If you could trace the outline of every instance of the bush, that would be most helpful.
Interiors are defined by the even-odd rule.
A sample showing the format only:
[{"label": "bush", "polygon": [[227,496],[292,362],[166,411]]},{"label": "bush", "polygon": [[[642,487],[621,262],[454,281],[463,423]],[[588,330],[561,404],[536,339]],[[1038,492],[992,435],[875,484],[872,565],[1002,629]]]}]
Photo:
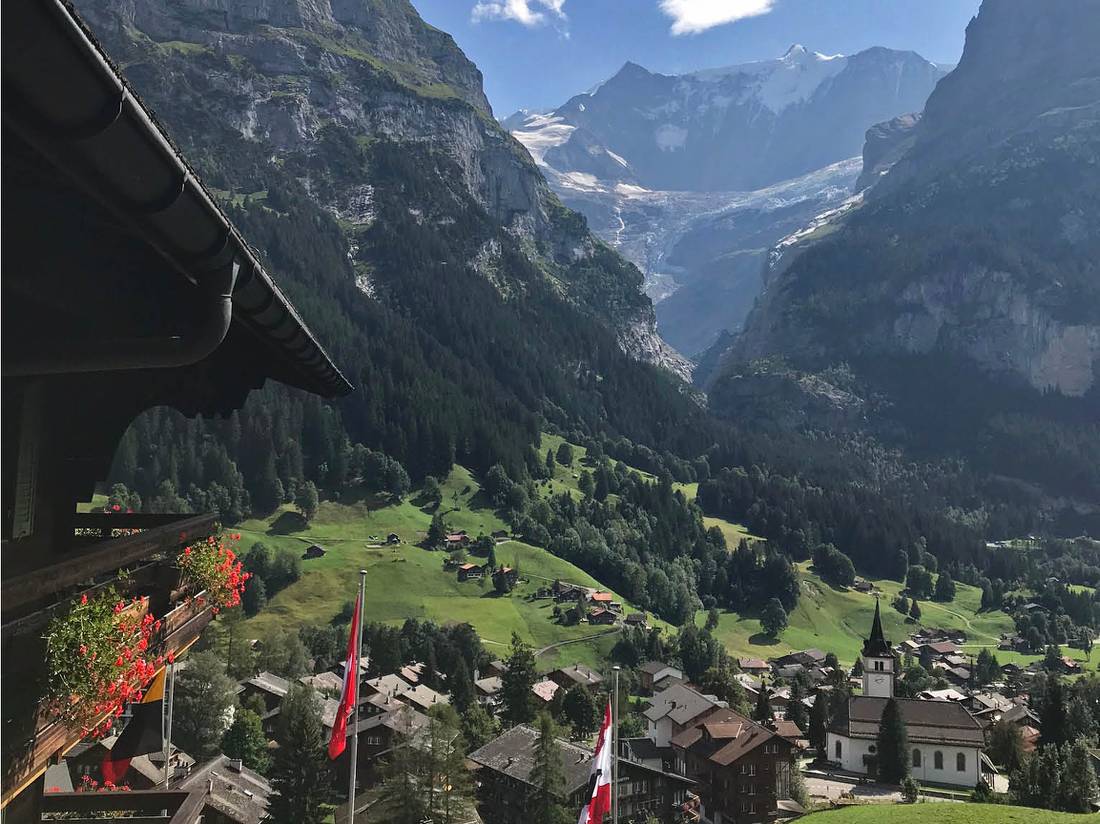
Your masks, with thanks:
[{"label": "bush", "polygon": [[903,800],[907,803],[916,803],[920,788],[918,783],[911,776],[905,778],[902,784],[902,794]]}]

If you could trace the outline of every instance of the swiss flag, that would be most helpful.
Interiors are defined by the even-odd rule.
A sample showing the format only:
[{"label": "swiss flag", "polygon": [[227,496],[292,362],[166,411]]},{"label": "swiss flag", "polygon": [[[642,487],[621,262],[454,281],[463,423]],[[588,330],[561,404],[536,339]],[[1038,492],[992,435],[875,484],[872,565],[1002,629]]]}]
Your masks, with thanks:
[{"label": "swiss flag", "polygon": [[356,706],[359,678],[359,651],[358,647],[361,595],[357,598],[349,631],[343,684],[340,703],[335,719],[328,749],[329,758],[334,760],[342,754],[346,746],[348,720]]},{"label": "swiss flag", "polygon": [[611,811],[611,792],[612,736],[611,732],[612,714],[610,700],[605,708],[605,713],[599,734],[594,758],[591,764],[588,800],[580,812],[577,824],[602,824],[605,815]]}]

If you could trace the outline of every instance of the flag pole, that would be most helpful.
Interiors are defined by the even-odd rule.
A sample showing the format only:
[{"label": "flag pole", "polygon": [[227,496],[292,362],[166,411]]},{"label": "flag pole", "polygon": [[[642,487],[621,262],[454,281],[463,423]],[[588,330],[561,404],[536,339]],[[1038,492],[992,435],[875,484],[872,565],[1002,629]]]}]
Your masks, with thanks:
[{"label": "flag pole", "polygon": [[611,752],[612,784],[611,790],[612,810],[611,824],[618,824],[619,798],[618,765],[618,750],[619,702],[619,682],[620,666],[616,665],[613,669],[614,675],[614,688],[611,739],[612,748]]},{"label": "flag pole", "polygon": [[166,724],[164,752],[165,757],[164,778],[164,784],[166,791],[169,787],[170,775],[171,735],[172,731],[174,688],[174,662],[167,663],[168,673],[167,677],[168,683],[167,720]]},{"label": "flag pole", "polygon": [[[348,824],[354,824],[355,818],[358,729],[359,711],[360,659],[362,652],[362,646],[365,598],[365,578],[367,573],[367,569],[361,569],[358,595],[358,612],[359,616],[354,661],[354,672],[351,676],[355,683],[350,762],[348,813]],[[348,661],[344,664],[349,667],[352,662]]]}]

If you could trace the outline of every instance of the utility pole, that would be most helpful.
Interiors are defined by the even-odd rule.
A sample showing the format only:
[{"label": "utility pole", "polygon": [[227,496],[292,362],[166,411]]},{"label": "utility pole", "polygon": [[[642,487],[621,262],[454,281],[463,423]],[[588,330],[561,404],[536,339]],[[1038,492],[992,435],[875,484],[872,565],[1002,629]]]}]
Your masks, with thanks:
[{"label": "utility pole", "polygon": [[359,590],[357,595],[358,601],[358,623],[354,662],[350,660],[346,662],[346,666],[354,666],[354,673],[350,674],[355,683],[352,734],[350,757],[349,796],[348,807],[348,824],[354,824],[355,818],[358,728],[359,714],[360,661],[362,653],[362,649],[365,597],[365,581],[367,570],[361,568]]},{"label": "utility pole", "polygon": [[612,776],[612,815],[611,824],[618,824],[619,819],[618,815],[619,807],[618,755],[619,737],[618,731],[619,723],[619,684],[620,666],[616,665],[613,669],[614,676],[613,680],[614,688],[612,718],[612,734],[611,738],[612,744],[611,758]]}]

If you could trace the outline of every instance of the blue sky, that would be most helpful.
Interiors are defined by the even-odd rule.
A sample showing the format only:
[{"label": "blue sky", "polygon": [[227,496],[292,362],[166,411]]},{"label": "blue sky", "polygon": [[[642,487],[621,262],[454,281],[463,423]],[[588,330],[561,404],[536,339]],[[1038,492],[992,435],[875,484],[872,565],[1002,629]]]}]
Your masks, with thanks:
[{"label": "blue sky", "polygon": [[452,34],[461,48],[483,70],[487,95],[497,116],[504,116],[521,107],[544,108],[555,106],[614,74],[629,59],[657,72],[672,73],[781,56],[793,42],[824,53],[852,53],[874,45],[913,50],[936,62],[956,62],[961,54],[966,24],[976,13],[981,0],[411,0],[428,22]]}]

